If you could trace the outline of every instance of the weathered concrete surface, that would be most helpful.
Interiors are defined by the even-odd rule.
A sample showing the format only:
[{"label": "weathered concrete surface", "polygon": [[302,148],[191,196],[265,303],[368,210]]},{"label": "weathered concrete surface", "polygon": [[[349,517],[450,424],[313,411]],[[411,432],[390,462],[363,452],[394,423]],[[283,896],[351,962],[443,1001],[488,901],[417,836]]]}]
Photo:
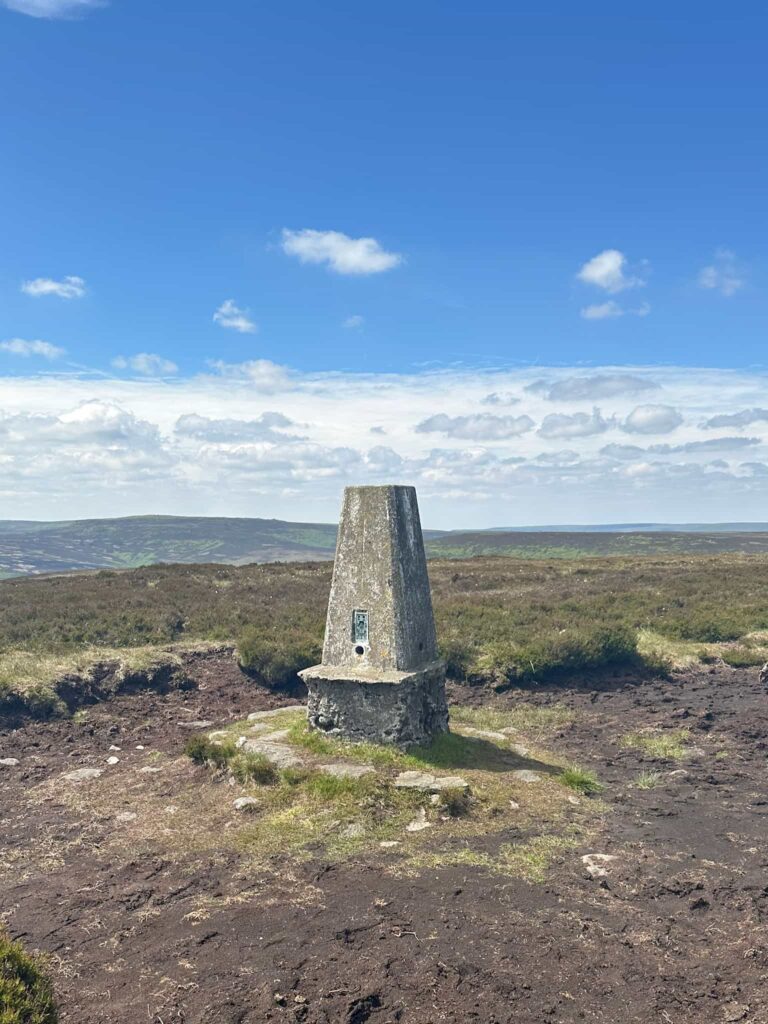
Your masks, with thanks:
[{"label": "weathered concrete surface", "polygon": [[308,719],[311,726],[342,738],[404,746],[424,743],[449,727],[444,688],[444,667],[437,657],[436,636],[424,547],[415,488],[389,484],[381,487],[350,487],[345,490],[328,610],[322,664],[300,672],[308,687]]}]

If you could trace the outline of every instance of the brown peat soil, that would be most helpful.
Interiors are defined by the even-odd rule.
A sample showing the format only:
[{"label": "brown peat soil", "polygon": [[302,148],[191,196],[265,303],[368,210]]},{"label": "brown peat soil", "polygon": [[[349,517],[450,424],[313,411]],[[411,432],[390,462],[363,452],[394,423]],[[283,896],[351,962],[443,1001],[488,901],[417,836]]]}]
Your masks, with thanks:
[{"label": "brown peat soil", "polygon": [[[230,656],[200,653],[187,664],[190,688],[120,695],[63,720],[7,722],[0,732],[0,757],[19,761],[0,769],[0,912],[14,937],[46,954],[65,1022],[76,1024],[253,1024],[264,1021],[358,1024],[654,1022],[661,1024],[764,1024],[768,1019],[768,699],[754,668],[699,667],[665,680],[609,672],[562,686],[491,694],[484,688],[451,687],[453,706],[522,714],[518,738],[562,764],[572,763],[595,773],[605,788],[596,798],[572,794],[548,778],[521,787],[502,830],[468,838],[460,819],[444,821],[397,845],[363,844],[329,856],[321,841],[298,852],[280,844],[258,858],[242,839],[244,815],[232,803],[242,791],[182,755],[193,722],[204,720],[221,727],[286,701],[243,676]],[[81,767],[103,770],[91,781],[73,782],[63,777]],[[500,847],[511,851],[504,870],[489,866]],[[540,795],[556,789],[557,816]],[[429,855],[439,831],[441,853]],[[565,839],[552,843],[553,826]]]}]

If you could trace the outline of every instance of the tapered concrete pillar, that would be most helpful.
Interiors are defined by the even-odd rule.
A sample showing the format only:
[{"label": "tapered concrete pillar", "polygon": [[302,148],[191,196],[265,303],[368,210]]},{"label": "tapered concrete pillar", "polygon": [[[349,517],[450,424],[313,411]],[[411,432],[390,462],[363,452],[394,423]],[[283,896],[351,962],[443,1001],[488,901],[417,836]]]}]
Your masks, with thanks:
[{"label": "tapered concrete pillar", "polygon": [[447,730],[448,718],[444,687],[444,666],[438,659],[433,612],[416,493],[413,487],[390,485],[375,487],[350,487],[345,490],[329,604],[322,663],[301,672],[309,692],[308,713],[310,726],[344,738],[402,745],[424,743],[436,734]]}]

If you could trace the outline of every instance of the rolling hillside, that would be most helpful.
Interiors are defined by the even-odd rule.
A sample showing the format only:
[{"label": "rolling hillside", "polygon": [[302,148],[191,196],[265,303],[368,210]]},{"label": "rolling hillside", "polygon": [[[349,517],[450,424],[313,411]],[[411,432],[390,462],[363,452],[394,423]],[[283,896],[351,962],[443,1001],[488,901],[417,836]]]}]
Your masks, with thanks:
[{"label": "rolling hillside", "polygon": [[[258,562],[325,560],[333,558],[337,528],[331,524],[294,523],[268,519],[146,516],[46,523],[0,520],[0,577],[80,570],[131,568],[156,563],[224,563],[237,565]],[[425,532],[429,557],[459,558],[494,555],[529,559],[601,556],[606,555],[748,553],[768,553],[768,526],[764,524],[738,524],[739,530],[724,529],[730,524],[717,524],[704,533],[697,527],[642,528],[629,531],[626,527],[549,529]],[[766,526],[762,532],[754,527]]]}]

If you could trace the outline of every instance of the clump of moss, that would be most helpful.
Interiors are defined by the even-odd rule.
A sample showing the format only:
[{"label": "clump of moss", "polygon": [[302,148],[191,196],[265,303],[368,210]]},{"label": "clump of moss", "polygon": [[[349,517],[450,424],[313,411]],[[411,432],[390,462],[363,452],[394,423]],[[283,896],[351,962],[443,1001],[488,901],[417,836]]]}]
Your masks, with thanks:
[{"label": "clump of moss", "polygon": [[279,780],[280,776],[274,765],[262,754],[251,752],[239,753],[229,761],[229,767],[236,780],[241,784],[252,783],[260,785],[275,785]]},{"label": "clump of moss", "polygon": [[6,931],[0,929],[0,1024],[57,1024],[58,1018],[51,983],[41,968],[38,960],[26,952],[20,943],[12,941]]},{"label": "clump of moss", "polygon": [[185,747],[185,754],[195,763],[200,765],[209,763],[219,768],[225,767],[237,753],[237,749],[233,741],[213,742],[203,735],[195,735],[190,738]]}]

